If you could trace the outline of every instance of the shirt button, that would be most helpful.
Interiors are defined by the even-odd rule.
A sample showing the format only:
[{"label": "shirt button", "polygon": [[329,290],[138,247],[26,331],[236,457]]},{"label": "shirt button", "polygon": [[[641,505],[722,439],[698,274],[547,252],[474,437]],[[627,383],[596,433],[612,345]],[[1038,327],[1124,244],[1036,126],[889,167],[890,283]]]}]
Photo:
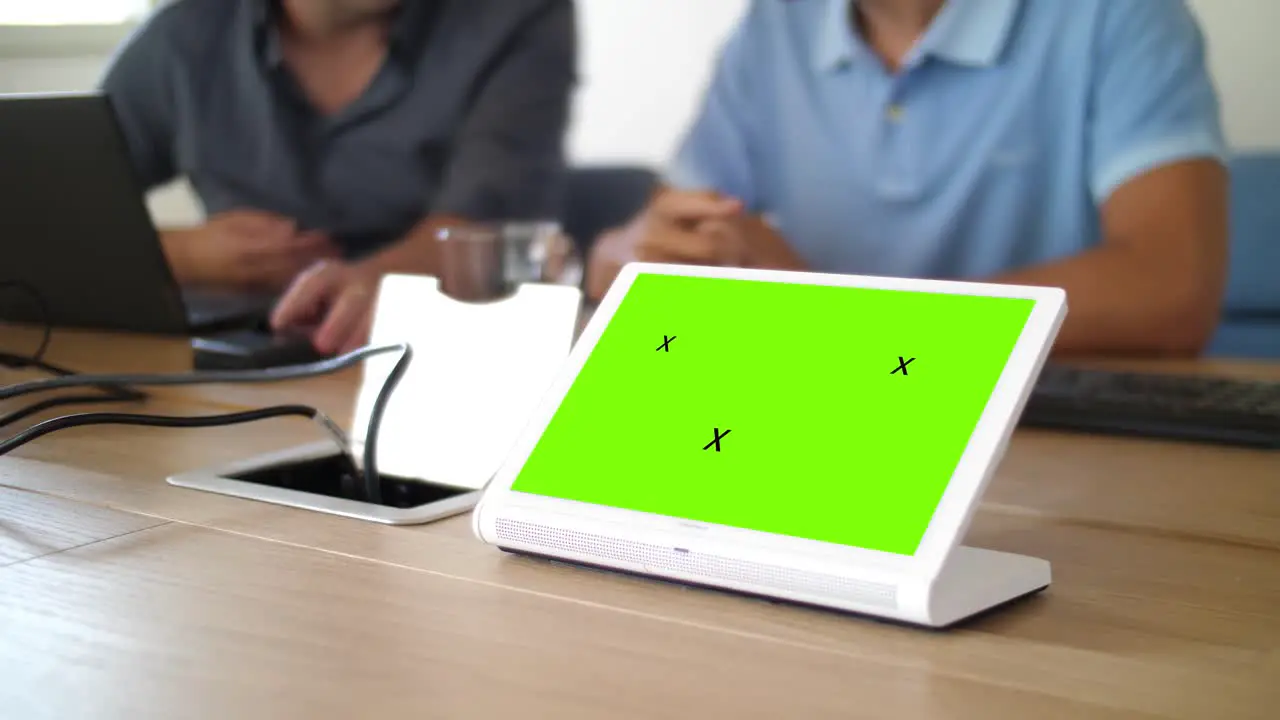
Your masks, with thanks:
[{"label": "shirt button", "polygon": [[900,104],[893,104],[888,107],[886,115],[889,121],[895,123],[900,123],[905,114],[905,110]]}]

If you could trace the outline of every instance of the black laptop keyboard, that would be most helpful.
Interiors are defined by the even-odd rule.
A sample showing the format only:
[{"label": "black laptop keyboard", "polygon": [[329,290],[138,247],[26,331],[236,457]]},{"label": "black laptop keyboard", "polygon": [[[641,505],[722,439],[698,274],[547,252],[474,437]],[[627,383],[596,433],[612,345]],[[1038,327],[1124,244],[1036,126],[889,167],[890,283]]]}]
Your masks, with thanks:
[{"label": "black laptop keyboard", "polygon": [[1044,369],[1022,415],[1021,424],[1026,426],[1275,448],[1280,448],[1280,383],[1262,382],[1184,375],[1143,374],[1078,368],[1051,364]]}]

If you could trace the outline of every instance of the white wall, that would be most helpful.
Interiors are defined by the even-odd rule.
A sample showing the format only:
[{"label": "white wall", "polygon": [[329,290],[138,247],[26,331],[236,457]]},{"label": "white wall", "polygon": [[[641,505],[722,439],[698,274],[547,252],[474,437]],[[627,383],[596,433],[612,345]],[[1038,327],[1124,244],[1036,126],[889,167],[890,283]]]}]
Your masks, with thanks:
[{"label": "white wall", "polygon": [[1237,150],[1280,149],[1280,42],[1276,41],[1275,33],[1280,27],[1280,0],[1190,0],[1190,4],[1200,19],[1208,40],[1211,66],[1223,100],[1225,122],[1228,138]]},{"label": "white wall", "polygon": [[15,58],[0,58],[0,93],[20,93],[29,92],[74,90],[92,87],[98,76],[103,59],[99,57],[70,57],[29,59]]},{"label": "white wall", "polygon": [[[570,156],[579,163],[630,162],[660,166],[668,157],[697,108],[699,96],[705,86],[714,54],[742,13],[748,0],[578,0],[582,33],[581,82],[569,142]],[[1237,149],[1280,148],[1280,44],[1273,36],[1280,23],[1280,0],[1190,0],[1205,28],[1210,48],[1210,62],[1223,97],[1226,128],[1231,142]],[[103,60],[91,58],[0,60],[0,92],[79,89],[92,86]],[[188,222],[199,216],[182,187],[157,194],[150,202],[160,221]]]},{"label": "white wall", "polygon": [[709,79],[713,56],[747,7],[747,0],[577,0],[583,32],[580,57],[582,80],[577,98],[576,119],[569,147],[574,158],[587,162],[632,161],[659,165],[668,157],[696,111],[701,93]]}]

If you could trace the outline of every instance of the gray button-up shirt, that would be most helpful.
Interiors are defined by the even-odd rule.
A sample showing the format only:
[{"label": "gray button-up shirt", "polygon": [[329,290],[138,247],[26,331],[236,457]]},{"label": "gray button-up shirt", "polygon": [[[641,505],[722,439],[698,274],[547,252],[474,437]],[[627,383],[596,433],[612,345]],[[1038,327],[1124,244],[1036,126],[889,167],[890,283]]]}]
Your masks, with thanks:
[{"label": "gray button-up shirt", "polygon": [[237,208],[275,212],[296,220],[302,228],[330,233],[350,255],[364,254],[397,239],[429,214],[446,214],[481,220],[556,218],[559,214],[564,170],[563,145],[575,76],[575,20],[572,0],[405,0],[391,31],[389,57],[361,98],[334,116],[324,116],[312,107],[280,58],[275,31],[276,4],[268,0],[180,0],[155,13],[114,56],[101,85],[116,109],[139,179],[148,189],[185,175],[210,214]]}]

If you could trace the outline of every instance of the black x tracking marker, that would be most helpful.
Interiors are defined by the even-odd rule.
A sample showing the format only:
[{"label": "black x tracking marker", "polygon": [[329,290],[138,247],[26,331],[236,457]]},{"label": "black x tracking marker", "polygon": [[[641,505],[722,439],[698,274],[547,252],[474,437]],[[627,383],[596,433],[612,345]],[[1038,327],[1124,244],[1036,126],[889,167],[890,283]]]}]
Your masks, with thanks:
[{"label": "black x tracking marker", "polygon": [[713,445],[717,453],[721,451],[720,441],[728,435],[732,430],[725,430],[722,434],[717,427],[713,429],[714,435],[714,439],[702,448],[704,451],[710,449]]},{"label": "black x tracking marker", "polygon": [[669,346],[671,342],[675,340],[677,336],[671,336],[669,337],[664,334],[664,342],[655,350],[660,351],[669,352],[670,350]]},{"label": "black x tracking marker", "polygon": [[916,358],[905,359],[901,356],[898,357],[899,365],[890,375],[894,375],[900,372],[905,376],[909,375],[906,367],[916,360]]}]

